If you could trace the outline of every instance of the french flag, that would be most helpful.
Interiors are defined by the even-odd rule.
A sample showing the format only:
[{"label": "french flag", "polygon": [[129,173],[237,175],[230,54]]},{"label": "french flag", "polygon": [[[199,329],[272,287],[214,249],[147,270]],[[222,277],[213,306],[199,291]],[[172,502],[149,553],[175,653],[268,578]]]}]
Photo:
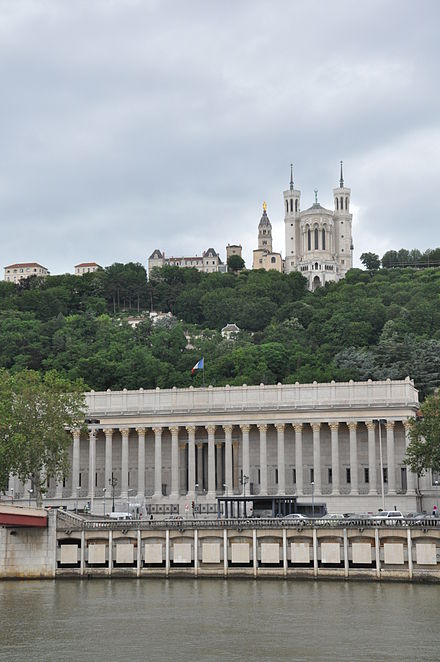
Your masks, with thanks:
[{"label": "french flag", "polygon": [[205,368],[204,367],[204,358],[201,358],[192,369],[192,375],[197,370]]}]

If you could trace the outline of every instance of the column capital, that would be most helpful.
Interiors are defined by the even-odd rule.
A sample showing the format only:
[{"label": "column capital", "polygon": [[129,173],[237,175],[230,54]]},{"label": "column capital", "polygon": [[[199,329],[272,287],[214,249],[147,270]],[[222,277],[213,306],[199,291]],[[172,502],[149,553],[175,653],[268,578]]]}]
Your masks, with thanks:
[{"label": "column capital", "polygon": [[178,435],[179,427],[180,426],[171,426],[170,428],[169,426],[170,433],[171,431],[172,436],[174,436]]},{"label": "column capital", "polygon": [[303,424],[304,423],[292,423],[293,426],[296,433],[298,433],[302,432]]},{"label": "column capital", "polygon": [[350,431],[356,431],[358,423],[355,421],[350,421],[347,423],[347,427],[348,427]]},{"label": "column capital", "polygon": [[113,434],[114,431],[113,428],[104,428],[104,433],[106,438],[111,438]]},{"label": "column capital", "polygon": [[278,433],[279,432],[284,432],[285,428],[285,424],[283,423],[277,423],[276,422],[275,427]]},{"label": "column capital", "polygon": [[233,426],[231,424],[227,424],[222,426],[225,433],[228,434],[232,434],[232,432]]},{"label": "column capital", "polygon": [[220,448],[220,450],[223,446],[223,442],[216,442],[215,444],[216,448]]},{"label": "column capital", "polygon": [[195,426],[191,425],[190,426],[186,426],[187,433],[190,435],[195,434],[196,428]]},{"label": "column capital", "polygon": [[236,440],[232,442],[232,444],[233,448],[237,449],[239,446],[240,445],[238,441],[236,441]]},{"label": "column capital", "polygon": [[161,435],[163,429],[162,426],[153,426],[152,429],[156,436],[159,435]]},{"label": "column capital", "polygon": [[365,424],[367,428],[369,431],[371,430],[375,431],[374,430],[376,426],[376,425],[372,420],[370,421],[366,421]]},{"label": "column capital", "polygon": [[333,422],[329,422],[329,424],[328,424],[331,431],[338,431],[339,427],[339,422],[335,422],[331,421]]},{"label": "column capital", "polygon": [[208,435],[213,435],[215,434],[216,426],[211,424],[206,426],[205,427],[205,428],[208,433]]},{"label": "column capital", "polygon": [[405,428],[405,432],[407,435],[411,428],[411,424],[409,419],[407,419],[401,422],[403,422],[404,430]]},{"label": "column capital", "polygon": [[261,424],[257,425],[258,428],[261,434],[262,431],[263,433],[267,432],[268,426],[267,424]]},{"label": "column capital", "polygon": [[202,442],[197,442],[196,446],[197,446],[198,449],[202,449],[204,447],[204,443]]},{"label": "column capital", "polygon": [[240,427],[243,433],[249,433],[250,429],[250,425],[248,424],[242,424],[244,425],[240,425]]},{"label": "column capital", "polygon": [[387,421],[386,424],[386,429],[391,431],[393,430],[395,425],[395,421]]},{"label": "column capital", "polygon": [[78,439],[80,438],[81,430],[78,428],[76,428],[72,430],[72,434],[74,439]]},{"label": "column capital", "polygon": [[124,436],[128,437],[129,433],[129,428],[121,428],[120,431],[122,436]]},{"label": "column capital", "polygon": [[137,434],[140,435],[145,435],[145,431],[146,431],[145,427],[137,427],[136,430]]},{"label": "column capital", "polygon": [[181,450],[185,450],[187,446],[187,443],[185,442],[179,442],[179,449]]},{"label": "column capital", "polygon": [[321,423],[320,422],[316,423],[317,422],[311,424],[311,425],[313,432],[319,432],[321,425]]}]

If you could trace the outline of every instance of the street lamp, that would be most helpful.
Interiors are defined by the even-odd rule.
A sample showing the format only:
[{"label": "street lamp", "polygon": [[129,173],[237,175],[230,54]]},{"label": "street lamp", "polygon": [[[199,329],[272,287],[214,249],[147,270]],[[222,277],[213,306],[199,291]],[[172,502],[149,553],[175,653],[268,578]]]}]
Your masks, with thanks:
[{"label": "street lamp", "polygon": [[246,519],[247,515],[247,510],[245,496],[246,498],[246,485],[249,481],[249,476],[245,475],[243,475],[242,478],[243,489],[244,505],[244,516]]},{"label": "street lamp", "polygon": [[31,505],[31,501],[32,495],[34,491],[33,488],[31,488],[27,490],[29,494],[29,508]]},{"label": "street lamp", "polygon": [[435,497],[437,501],[437,505],[436,512],[435,514],[439,515],[438,502],[438,488],[439,482],[437,478],[435,481],[436,494]]},{"label": "street lamp", "polygon": [[194,508],[194,518],[196,518],[197,514],[197,497],[198,493],[199,485],[197,482],[195,485],[195,489]]},{"label": "street lamp", "polygon": [[13,505],[14,499],[14,488],[11,488],[10,493],[11,491],[11,502]]},{"label": "street lamp", "polygon": [[118,482],[117,478],[115,478],[112,474],[112,476],[113,477],[109,478],[109,484],[112,489],[112,512],[115,512],[115,487],[117,486]]},{"label": "street lamp", "polygon": [[315,485],[314,481],[311,482],[312,496],[312,517],[314,517],[315,513],[315,507],[314,496],[315,492],[314,491]]},{"label": "street lamp", "polygon": [[78,512],[78,508],[79,494],[81,488],[78,485],[76,488],[76,495],[75,510],[76,514]]},{"label": "street lamp", "polygon": [[106,487],[103,487],[103,514],[105,518],[106,512]]},{"label": "street lamp", "polygon": [[378,424],[379,440],[379,450],[380,466],[381,488],[382,506],[382,510],[385,510],[385,505],[384,482],[384,477],[383,460],[382,437],[382,424],[386,423],[386,419],[374,419],[373,422]]}]

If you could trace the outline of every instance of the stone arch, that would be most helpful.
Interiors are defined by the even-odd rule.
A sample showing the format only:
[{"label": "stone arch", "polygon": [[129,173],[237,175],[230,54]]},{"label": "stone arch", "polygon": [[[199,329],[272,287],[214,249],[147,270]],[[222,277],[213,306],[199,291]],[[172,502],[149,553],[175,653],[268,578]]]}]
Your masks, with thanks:
[{"label": "stone arch", "polygon": [[318,275],[317,275],[313,278],[312,285],[312,291],[316,290],[317,288],[321,286],[321,281]]}]

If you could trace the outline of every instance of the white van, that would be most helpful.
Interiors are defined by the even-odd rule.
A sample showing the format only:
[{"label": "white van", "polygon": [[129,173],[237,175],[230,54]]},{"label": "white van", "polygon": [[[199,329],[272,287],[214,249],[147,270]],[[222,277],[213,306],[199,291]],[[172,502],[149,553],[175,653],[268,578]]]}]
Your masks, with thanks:
[{"label": "white van", "polygon": [[113,512],[109,514],[109,518],[116,520],[129,520],[133,519],[131,514],[127,512]]}]

